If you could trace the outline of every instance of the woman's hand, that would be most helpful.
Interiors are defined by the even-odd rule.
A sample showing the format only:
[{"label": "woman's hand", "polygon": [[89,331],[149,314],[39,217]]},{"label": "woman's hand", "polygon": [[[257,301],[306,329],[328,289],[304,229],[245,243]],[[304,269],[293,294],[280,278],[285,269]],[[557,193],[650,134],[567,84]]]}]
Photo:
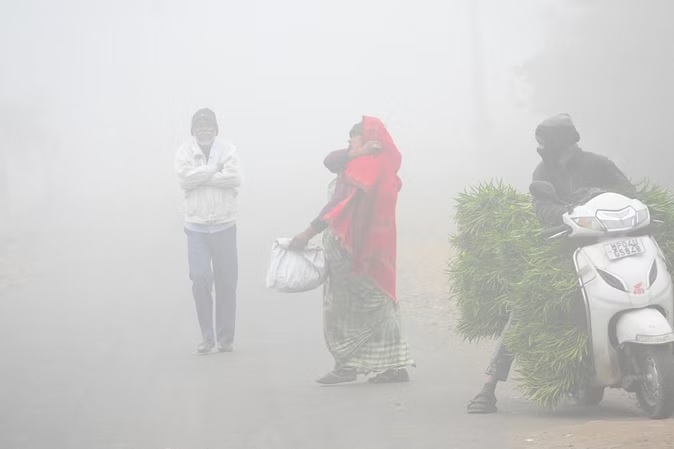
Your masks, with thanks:
[{"label": "woman's hand", "polygon": [[383,149],[380,142],[374,141],[368,141],[363,145],[359,147],[350,149],[348,154],[350,160],[360,157],[365,156],[369,156],[376,155],[382,152]]},{"label": "woman's hand", "polygon": [[369,141],[364,145],[363,150],[366,155],[376,155],[382,152],[383,148],[380,142],[376,141]]},{"label": "woman's hand", "polygon": [[314,235],[313,230],[307,229],[293,237],[288,247],[289,250],[299,251],[304,249]]}]

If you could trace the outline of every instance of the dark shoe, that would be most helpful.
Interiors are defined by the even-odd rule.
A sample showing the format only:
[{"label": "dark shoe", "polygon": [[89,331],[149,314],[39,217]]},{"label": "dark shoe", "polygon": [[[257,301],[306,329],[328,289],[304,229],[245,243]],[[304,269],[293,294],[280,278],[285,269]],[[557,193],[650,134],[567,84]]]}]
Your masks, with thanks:
[{"label": "dark shoe", "polygon": [[216,350],[220,353],[228,353],[233,352],[234,348],[232,343],[218,343]]},{"label": "dark shoe", "polygon": [[197,350],[197,354],[201,355],[205,355],[210,353],[214,346],[214,345],[213,341],[205,340],[198,345]]},{"label": "dark shoe", "polygon": [[491,392],[482,391],[473,399],[469,403],[467,409],[467,413],[472,414],[484,414],[495,413],[498,411],[496,405],[497,400],[495,394]]},{"label": "dark shoe", "polygon": [[357,380],[357,374],[355,370],[345,369],[336,369],[329,372],[315,382],[325,385],[332,385],[341,383],[350,382]]},{"label": "dark shoe", "polygon": [[398,369],[390,369],[378,374],[374,377],[369,379],[368,382],[373,384],[384,383],[388,383],[407,382],[410,380],[408,372],[405,368],[400,368]]}]

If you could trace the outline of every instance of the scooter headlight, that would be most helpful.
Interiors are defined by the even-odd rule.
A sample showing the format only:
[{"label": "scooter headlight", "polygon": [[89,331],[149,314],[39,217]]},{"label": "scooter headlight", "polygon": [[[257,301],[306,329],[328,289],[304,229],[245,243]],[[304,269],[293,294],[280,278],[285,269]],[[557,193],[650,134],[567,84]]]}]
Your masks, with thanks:
[{"label": "scooter headlight", "polygon": [[[596,215],[600,222],[607,232],[623,232],[633,229],[639,225],[639,218],[641,213],[641,219],[644,219],[643,212],[635,210],[631,205],[620,210],[598,210]],[[646,211],[646,218],[648,218],[648,212]]]},{"label": "scooter headlight", "polygon": [[572,220],[580,227],[597,231],[604,231],[605,229],[601,222],[595,217],[577,217]]}]

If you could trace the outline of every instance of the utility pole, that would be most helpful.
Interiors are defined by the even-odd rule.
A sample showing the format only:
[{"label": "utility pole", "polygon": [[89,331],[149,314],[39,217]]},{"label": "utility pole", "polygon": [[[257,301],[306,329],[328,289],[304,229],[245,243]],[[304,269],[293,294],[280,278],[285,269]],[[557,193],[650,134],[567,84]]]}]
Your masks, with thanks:
[{"label": "utility pole", "polygon": [[479,0],[468,0],[469,8],[469,17],[471,40],[470,38],[472,62],[471,60],[471,66],[474,108],[474,130],[478,143],[483,142],[482,138],[486,138],[490,128],[490,122],[487,109],[485,91],[485,72],[483,60],[482,39],[480,19]]}]

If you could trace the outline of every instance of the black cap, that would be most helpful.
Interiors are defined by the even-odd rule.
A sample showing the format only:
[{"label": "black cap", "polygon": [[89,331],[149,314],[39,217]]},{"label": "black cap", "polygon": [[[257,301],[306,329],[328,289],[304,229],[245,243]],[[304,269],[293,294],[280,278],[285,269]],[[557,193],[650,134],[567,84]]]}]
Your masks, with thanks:
[{"label": "black cap", "polygon": [[207,122],[211,124],[215,127],[217,133],[219,131],[216,117],[214,112],[210,109],[206,108],[202,108],[195,113],[192,118],[191,127],[191,133],[194,134],[195,125],[199,122]]}]

